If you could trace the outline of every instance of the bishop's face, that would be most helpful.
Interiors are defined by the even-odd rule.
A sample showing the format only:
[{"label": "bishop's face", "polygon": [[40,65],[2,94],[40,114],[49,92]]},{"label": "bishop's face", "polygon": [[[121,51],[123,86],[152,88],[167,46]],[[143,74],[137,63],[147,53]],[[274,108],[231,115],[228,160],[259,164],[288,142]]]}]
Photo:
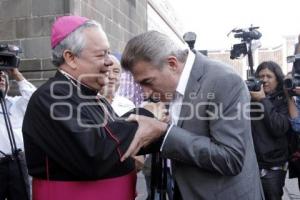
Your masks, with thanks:
[{"label": "bishop's face", "polygon": [[85,34],[85,46],[82,51],[80,55],[75,57],[74,61],[74,65],[76,68],[75,73],[75,77],[78,77],[79,81],[94,89],[99,90],[106,84],[108,83],[108,73],[109,67],[113,64],[111,59],[109,55],[109,44],[106,36],[104,32],[98,28],[88,28],[83,31],[83,34]]}]

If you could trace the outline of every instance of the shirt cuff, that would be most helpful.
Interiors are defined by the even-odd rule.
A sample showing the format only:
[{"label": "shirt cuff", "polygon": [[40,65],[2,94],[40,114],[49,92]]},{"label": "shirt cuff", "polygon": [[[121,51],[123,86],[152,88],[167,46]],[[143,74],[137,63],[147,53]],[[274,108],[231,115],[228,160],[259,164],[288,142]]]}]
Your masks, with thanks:
[{"label": "shirt cuff", "polygon": [[300,132],[300,117],[295,117],[297,118],[289,118],[290,123],[292,128],[295,132]]},{"label": "shirt cuff", "polygon": [[35,86],[32,85],[28,80],[24,79],[20,81],[17,81],[17,83],[19,87],[20,91],[22,89],[28,90],[32,90],[31,89],[35,90]]},{"label": "shirt cuff", "polygon": [[289,118],[289,121],[294,124],[299,124],[300,126],[300,117],[295,117],[297,118]]},{"label": "shirt cuff", "polygon": [[170,124],[165,135],[162,143],[160,149],[161,152],[163,148],[163,147],[165,143],[165,141],[171,129],[174,125],[172,124]]},{"label": "shirt cuff", "polygon": [[28,82],[26,81],[28,80],[24,79],[20,81],[17,81],[17,84],[20,86],[22,86]]}]

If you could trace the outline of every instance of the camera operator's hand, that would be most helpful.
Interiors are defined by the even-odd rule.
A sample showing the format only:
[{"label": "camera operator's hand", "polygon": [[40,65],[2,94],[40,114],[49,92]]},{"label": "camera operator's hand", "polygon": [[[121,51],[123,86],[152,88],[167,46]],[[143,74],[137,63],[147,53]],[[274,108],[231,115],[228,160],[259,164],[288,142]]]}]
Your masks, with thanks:
[{"label": "camera operator's hand", "polygon": [[[293,97],[294,96],[289,95],[288,92],[286,92],[287,96],[288,109],[290,118],[293,119],[298,117],[299,115],[295,100]],[[300,94],[300,87],[298,87],[292,91],[296,92],[296,94]],[[296,90],[297,88],[297,92]]]},{"label": "camera operator's hand", "polygon": [[251,99],[255,101],[260,101],[266,97],[263,87],[263,85],[262,83],[260,91],[250,91]]},{"label": "camera operator's hand", "polygon": [[[287,98],[288,99],[292,99],[293,98],[289,91],[290,90],[286,88],[286,84],[283,84],[283,89],[284,93]],[[288,73],[287,74],[284,78],[284,82],[289,79],[292,79],[292,73],[290,72]]]},{"label": "camera operator's hand", "polygon": [[7,70],[10,76],[16,80],[17,81],[21,81],[25,79],[23,75],[21,74],[17,68],[14,68],[10,70]]},{"label": "camera operator's hand", "polygon": [[293,89],[293,93],[294,92],[298,95],[300,96],[300,87],[295,87],[297,88]]},{"label": "camera operator's hand", "polygon": [[0,71],[0,90],[4,92],[6,90],[7,80],[8,79],[7,75],[4,71]]}]

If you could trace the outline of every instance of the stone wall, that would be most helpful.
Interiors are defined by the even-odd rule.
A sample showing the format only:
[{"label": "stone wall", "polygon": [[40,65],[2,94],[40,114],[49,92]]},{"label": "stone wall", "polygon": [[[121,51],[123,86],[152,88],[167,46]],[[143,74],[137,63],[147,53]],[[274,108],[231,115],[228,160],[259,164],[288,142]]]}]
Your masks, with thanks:
[{"label": "stone wall", "polygon": [[22,58],[20,68],[25,77],[38,86],[54,75],[55,69],[51,62],[50,34],[51,30],[51,25],[57,16],[73,14],[85,16],[94,19],[100,23],[107,34],[111,45],[111,50],[121,52],[129,39],[135,35],[147,30],[147,0],[0,0],[0,43],[9,43],[17,45],[21,47],[24,52],[19,56]]},{"label": "stone wall", "polygon": [[112,51],[122,52],[125,45],[128,40],[139,33],[147,31],[147,0],[70,0],[71,8],[74,14],[79,15],[85,16],[96,20],[100,23],[107,34],[110,42]]},{"label": "stone wall", "polygon": [[70,13],[70,7],[69,0],[59,0],[55,1],[51,0],[2,0],[0,3],[0,43],[11,43],[20,46],[23,52],[19,55],[22,58],[20,66],[20,71],[22,71],[25,77],[31,80],[37,86],[41,84],[44,80],[53,75],[53,71],[45,71],[54,69],[50,61],[51,54],[50,41],[50,35],[51,25],[55,19],[56,16],[65,14],[66,13]]}]

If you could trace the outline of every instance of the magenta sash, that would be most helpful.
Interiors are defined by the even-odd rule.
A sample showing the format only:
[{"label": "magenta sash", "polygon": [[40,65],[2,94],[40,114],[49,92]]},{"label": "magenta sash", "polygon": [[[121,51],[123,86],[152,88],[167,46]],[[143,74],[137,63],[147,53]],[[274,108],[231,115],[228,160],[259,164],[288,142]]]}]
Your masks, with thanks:
[{"label": "magenta sash", "polygon": [[44,180],[33,178],[32,185],[32,194],[33,200],[135,200],[136,172],[134,171],[129,174],[119,177],[107,179],[92,181],[60,181]]}]

